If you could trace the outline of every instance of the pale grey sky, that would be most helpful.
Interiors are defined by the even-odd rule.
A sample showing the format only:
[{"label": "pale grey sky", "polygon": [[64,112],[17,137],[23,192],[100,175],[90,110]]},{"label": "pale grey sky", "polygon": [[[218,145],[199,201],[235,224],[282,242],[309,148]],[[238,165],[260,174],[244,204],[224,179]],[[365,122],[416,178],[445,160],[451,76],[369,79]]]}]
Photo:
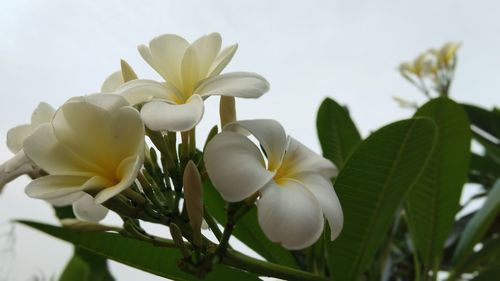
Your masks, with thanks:
[{"label": "pale grey sky", "polygon": [[[319,147],[315,131],[315,113],[322,99],[329,96],[348,106],[363,135],[393,120],[410,116],[411,112],[397,107],[390,97],[399,96],[412,100],[424,101],[423,97],[397,74],[396,67],[403,60],[408,60],[430,47],[438,47],[448,40],[462,41],[463,45],[459,52],[459,63],[451,96],[460,101],[472,102],[488,107],[499,104],[500,81],[498,68],[500,64],[500,6],[497,1],[467,1],[463,0],[431,1],[374,0],[326,1],[270,1],[266,0],[236,1],[167,1],[161,0],[123,1],[3,0],[0,5],[0,82],[3,101],[0,105],[0,135],[3,139],[8,129],[16,125],[28,122],[32,111],[41,100],[58,107],[70,97],[96,92],[107,75],[118,68],[120,59],[126,59],[143,79],[157,77],[136,51],[136,46],[162,33],[175,33],[193,40],[204,34],[215,31],[222,33],[223,45],[239,42],[239,50],[226,71],[240,70],[260,73],[271,82],[271,91],[258,100],[237,101],[239,119],[272,118],[281,122],[289,133],[317,151]],[[70,254],[70,246],[20,226],[16,226],[15,258],[11,269],[15,277],[7,280],[25,280],[32,275],[42,273],[46,276],[59,273]],[[55,223],[51,210],[44,202],[27,198],[22,191],[28,179],[19,179],[9,185],[0,198],[0,233],[8,227],[5,222],[15,218],[25,218]],[[217,121],[217,98],[210,98],[206,108],[205,116],[198,129],[200,140]],[[112,268],[118,280],[161,280],[147,274],[113,263]],[[5,145],[0,145],[0,161],[8,159],[10,154]]]}]

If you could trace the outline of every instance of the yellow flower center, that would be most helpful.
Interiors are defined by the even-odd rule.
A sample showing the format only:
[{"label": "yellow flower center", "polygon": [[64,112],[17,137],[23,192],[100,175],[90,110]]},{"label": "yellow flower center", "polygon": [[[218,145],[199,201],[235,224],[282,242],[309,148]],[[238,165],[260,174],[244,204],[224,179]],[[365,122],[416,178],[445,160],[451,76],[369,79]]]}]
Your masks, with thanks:
[{"label": "yellow flower center", "polygon": [[276,171],[276,173],[273,178],[274,181],[279,185],[284,185],[288,179],[292,178],[293,173],[294,175],[295,170],[293,166],[287,161],[284,159],[283,161]]}]

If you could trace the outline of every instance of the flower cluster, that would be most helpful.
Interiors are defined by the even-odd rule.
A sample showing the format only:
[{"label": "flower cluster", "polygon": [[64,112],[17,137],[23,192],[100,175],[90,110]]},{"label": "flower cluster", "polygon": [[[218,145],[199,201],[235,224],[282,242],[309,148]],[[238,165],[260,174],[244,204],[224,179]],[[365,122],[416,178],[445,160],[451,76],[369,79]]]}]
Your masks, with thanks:
[{"label": "flower cluster", "polygon": [[[287,136],[282,126],[274,120],[256,120],[236,121],[235,97],[258,98],[269,90],[269,83],[260,75],[248,72],[221,73],[237,51],[237,44],[221,49],[221,37],[217,32],[202,37],[192,43],[177,35],[167,34],[156,37],[149,44],[138,46],[140,55],[164,80],[139,79],[131,66],[122,60],[121,70],[114,73],[105,80],[100,93],[71,98],[56,110],[42,102],[33,113],[30,124],[17,126],[7,133],[7,146],[15,155],[0,167],[0,187],[26,173],[33,179],[25,189],[28,196],[45,200],[56,206],[72,205],[77,219],[98,222],[111,209],[123,217],[126,233],[142,233],[137,221],[142,220],[165,224],[192,240],[195,247],[201,247],[204,240],[200,233],[203,215],[203,182],[211,182],[229,205],[246,200],[247,206],[257,205],[259,224],[269,239],[288,249],[301,249],[311,245],[322,235],[325,217],[330,226],[332,240],[338,236],[343,224],[342,210],[331,181],[338,174],[334,164],[307,148],[294,138]],[[204,100],[214,95],[221,96],[220,110],[222,132],[210,138],[203,152],[195,148],[195,128],[204,115]],[[187,216],[191,222],[187,225],[177,218]],[[249,134],[257,139],[258,145],[250,140]],[[181,143],[177,143],[178,134],[182,136]]]},{"label": "flower cluster", "polygon": [[439,49],[432,48],[421,54],[411,62],[405,62],[400,64],[399,71],[403,77],[413,84],[428,97],[430,97],[430,92],[434,91],[441,96],[447,96],[457,62],[457,52],[461,45],[461,43],[455,42],[448,42]]}]

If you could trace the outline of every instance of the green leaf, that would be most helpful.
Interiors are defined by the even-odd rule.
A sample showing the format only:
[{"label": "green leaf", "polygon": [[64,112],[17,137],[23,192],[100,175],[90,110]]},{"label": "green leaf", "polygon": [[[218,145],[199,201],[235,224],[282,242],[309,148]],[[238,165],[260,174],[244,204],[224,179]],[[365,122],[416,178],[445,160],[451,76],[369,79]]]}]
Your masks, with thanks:
[{"label": "green leaf", "polygon": [[426,165],[432,153],[436,138],[436,127],[430,119],[424,118],[415,118],[396,122],[382,128],[375,132],[359,145],[355,152],[351,155],[335,182],[335,187],[344,212],[344,228],[337,241],[329,242],[329,264],[335,280],[358,280],[363,272],[369,267],[377,250],[382,244],[389,231],[397,211],[406,193],[415,184]]},{"label": "green leaf", "polygon": [[95,254],[86,250],[79,248],[78,247],[75,251],[73,256],[65,268],[59,280],[60,281],[114,281],[114,279],[109,271],[107,261],[108,260],[103,257]]},{"label": "green leaf", "polygon": [[[177,267],[177,263],[181,258],[179,250],[171,248],[157,247],[145,242],[124,237],[113,233],[81,232],[40,223],[25,221],[18,221],[21,223],[87,250],[107,258],[139,269],[156,275],[175,280],[198,280],[197,278],[181,270]],[[250,273],[234,269],[224,265],[219,264],[214,267],[212,272],[206,276],[204,280],[211,280],[216,281],[234,279],[240,281],[251,281],[260,280],[258,277]]]},{"label": "green leaf", "polygon": [[454,266],[447,280],[456,280],[463,273],[471,273],[475,271],[479,268],[487,266],[491,264],[499,261],[500,255],[500,236],[498,236],[484,243],[482,248],[480,250],[469,255],[463,260],[455,265]]},{"label": "green leaf", "polygon": [[500,139],[500,111],[496,109],[489,111],[479,107],[473,105],[465,104],[461,104],[461,105],[468,115],[471,123],[472,124],[480,128],[491,135],[496,137]]},{"label": "green leaf", "polygon": [[480,143],[485,149],[486,155],[493,159],[496,163],[500,163],[500,144],[496,143],[496,144],[492,142],[493,141],[489,139],[475,130],[473,130],[473,135],[474,139]]},{"label": "green leaf", "polygon": [[326,98],[322,103],[317,114],[317,130],[324,157],[332,161],[338,168],[342,168],[349,155],[353,152],[355,148],[362,140],[360,135],[346,108],[343,107],[330,98]]},{"label": "green leaf", "polygon": [[489,175],[493,177],[500,177],[500,163],[495,162],[491,157],[479,155],[474,153],[471,154],[470,165],[470,170],[477,174],[482,174]]},{"label": "green leaf", "polygon": [[[72,257],[66,266],[59,280],[60,281],[113,281],[114,279],[108,267],[107,259],[81,248],[75,247],[73,256]],[[53,206],[56,216],[59,220],[70,218],[75,218],[72,206],[67,206],[59,207]]]},{"label": "green leaf", "polygon": [[497,280],[500,275],[500,262],[496,262],[498,263],[493,264],[489,267],[483,270],[476,276],[471,280],[473,281],[488,281]]},{"label": "green leaf", "polygon": [[481,208],[477,212],[467,225],[455,250],[452,262],[454,264],[460,263],[472,252],[474,245],[478,243],[487,231],[493,221],[500,213],[500,180],[497,180],[492,190],[488,194],[487,200]]},{"label": "green leaf", "polygon": [[[257,218],[257,213],[256,208],[253,208],[239,220],[233,232],[233,235],[268,261],[295,268],[297,268],[297,264],[291,253],[279,245],[270,241],[261,230]],[[207,180],[204,183],[204,201],[209,211],[220,224],[224,225],[226,221],[225,206],[226,203],[214,187],[211,182]]]},{"label": "green leaf", "polygon": [[432,157],[419,181],[409,193],[405,201],[405,209],[407,216],[408,224],[413,241],[422,261],[424,270],[436,270],[442,257],[445,240],[452,229],[456,214],[459,209],[459,201],[462,189],[467,177],[469,163],[471,134],[467,116],[461,106],[447,98],[438,98],[428,102],[418,110],[415,116],[432,118],[436,123],[438,130],[438,140]]}]

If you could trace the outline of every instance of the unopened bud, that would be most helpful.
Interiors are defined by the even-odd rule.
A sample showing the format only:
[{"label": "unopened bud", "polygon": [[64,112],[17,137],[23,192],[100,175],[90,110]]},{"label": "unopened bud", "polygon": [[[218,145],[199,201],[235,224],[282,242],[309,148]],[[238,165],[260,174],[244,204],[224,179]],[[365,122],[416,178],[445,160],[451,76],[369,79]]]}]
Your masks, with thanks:
[{"label": "unopened bud", "polygon": [[235,97],[221,96],[220,98],[219,115],[220,113],[221,128],[222,128],[227,124],[236,121],[236,120]]},{"label": "unopened bud", "polygon": [[196,166],[191,159],[187,164],[183,174],[184,194],[185,202],[188,214],[193,231],[194,235],[194,242],[196,246],[201,246],[201,227],[203,219],[203,188],[200,175],[198,170]]},{"label": "unopened bud", "polygon": [[404,62],[399,65],[399,71],[402,73],[407,73],[407,72],[411,73],[415,73],[415,69],[412,63],[408,62]]},{"label": "unopened bud", "polygon": [[184,258],[189,258],[190,254],[187,248],[184,243],[183,237],[181,231],[178,226],[174,223],[170,223],[169,227],[170,233],[174,242],[176,246],[181,252]]},{"label": "unopened bud", "polygon": [[456,53],[459,48],[460,48],[461,44],[462,43],[456,42],[448,42],[441,48],[440,53],[440,57],[443,62],[446,66],[450,65],[451,61],[456,57]]},{"label": "unopened bud", "polygon": [[22,175],[27,174],[33,171],[33,166],[28,158],[24,155],[23,149],[13,157],[11,159],[0,165],[0,193],[1,193],[5,185],[11,181]]},{"label": "unopened bud", "polygon": [[414,109],[418,108],[417,104],[414,102],[409,101],[400,97],[395,96],[395,97],[392,98],[397,102],[400,107],[405,108],[409,108]]},{"label": "unopened bud", "polygon": [[416,75],[420,77],[421,77],[431,72],[432,68],[435,63],[435,59],[431,54],[427,53],[423,53],[416,58],[414,62],[414,70]]},{"label": "unopened bud", "polygon": [[121,71],[124,83],[132,80],[138,79],[138,77],[132,68],[126,61],[122,59],[121,62]]}]

